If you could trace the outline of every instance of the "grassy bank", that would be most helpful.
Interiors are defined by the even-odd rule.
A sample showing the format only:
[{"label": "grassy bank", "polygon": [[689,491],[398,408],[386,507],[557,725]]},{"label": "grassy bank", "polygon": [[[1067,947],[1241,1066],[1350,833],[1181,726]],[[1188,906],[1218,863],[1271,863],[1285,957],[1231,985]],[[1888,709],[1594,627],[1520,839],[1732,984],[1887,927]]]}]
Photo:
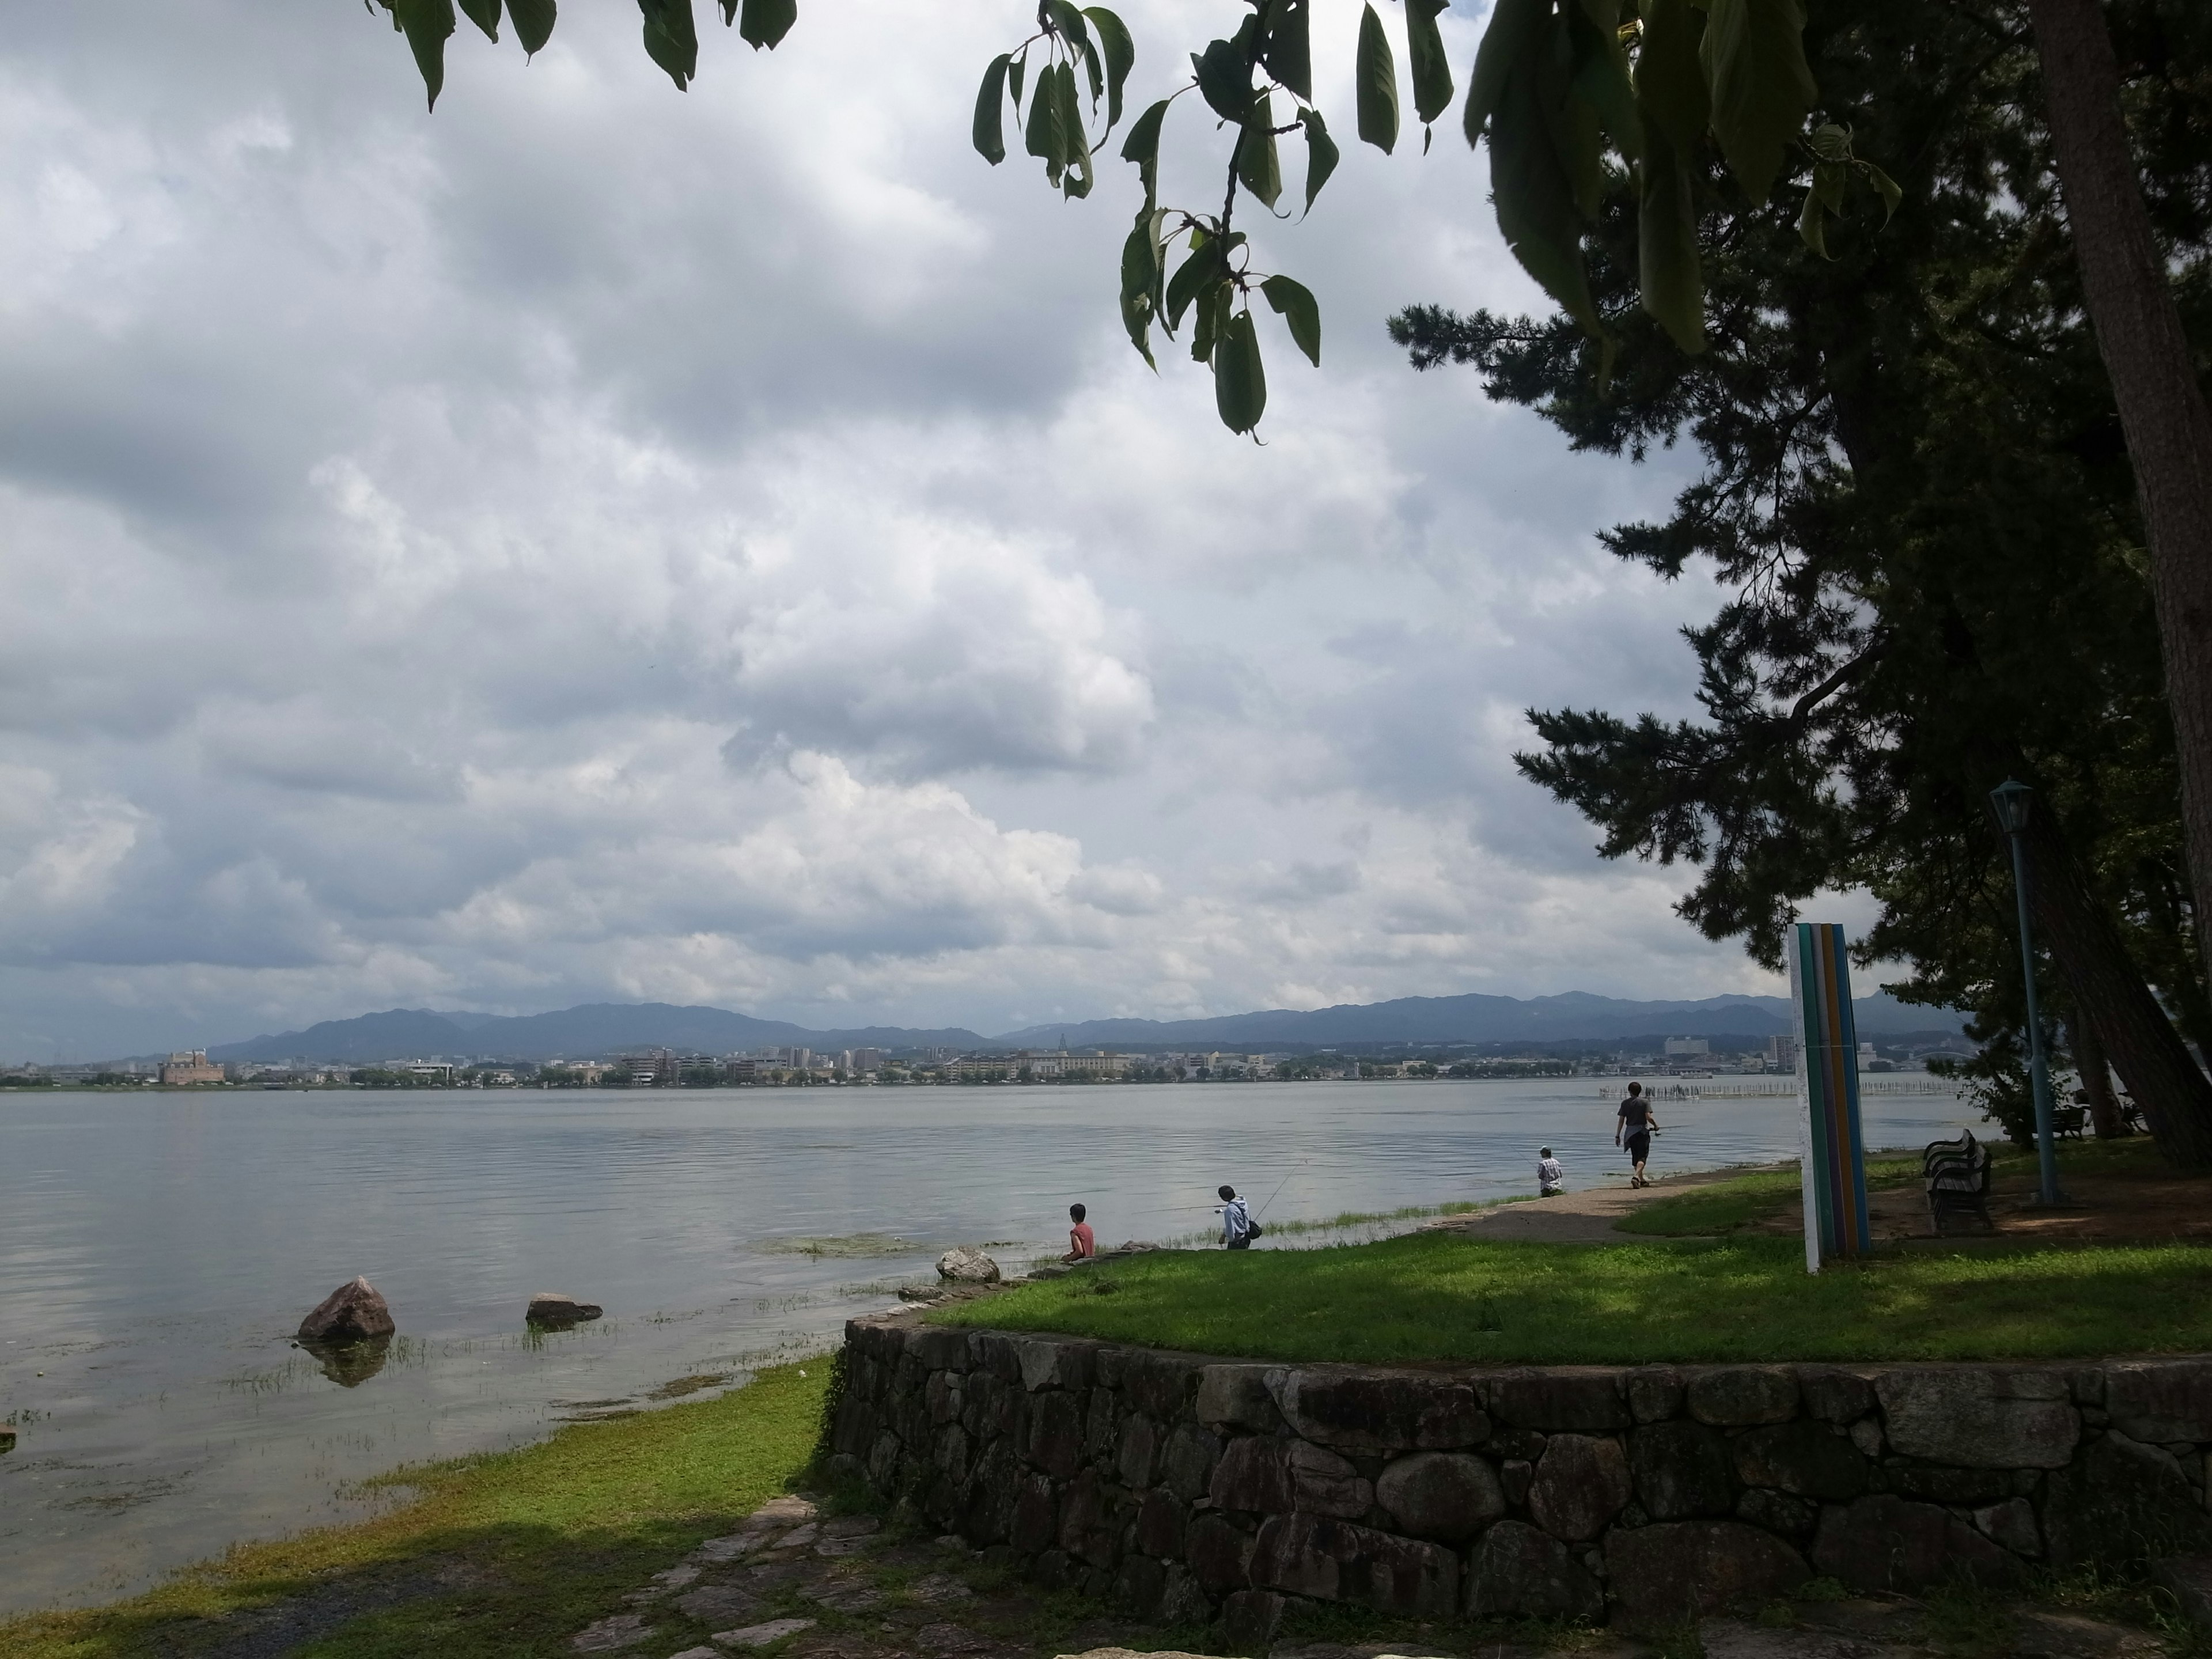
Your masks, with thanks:
[{"label": "grassy bank", "polygon": [[1755,1237],[1598,1245],[1541,1244],[1422,1232],[1357,1247],[1295,1251],[1161,1253],[933,1313],[939,1322],[1068,1333],[1197,1352],[1290,1359],[1386,1362],[1427,1359],[1527,1363],[2029,1358],[2212,1349],[2212,1250],[2191,1246],[2036,1250],[1975,1249],[1880,1259],[1808,1278],[1796,1239]]},{"label": "grassy bank", "polygon": [[418,1495],[404,1507],[371,1522],[244,1547],[137,1598],[99,1609],[37,1615],[0,1625],[0,1651],[15,1659],[137,1659],[137,1656],[187,1656],[236,1643],[257,1627],[283,1634],[266,1649],[319,1659],[513,1659],[569,1654],[568,1637],[593,1619],[622,1608],[621,1595],[781,1490],[813,1450],[829,1364],[818,1361],[765,1371],[750,1386],[721,1397],[601,1424],[571,1425],[537,1446],[400,1472],[395,1478]]}]

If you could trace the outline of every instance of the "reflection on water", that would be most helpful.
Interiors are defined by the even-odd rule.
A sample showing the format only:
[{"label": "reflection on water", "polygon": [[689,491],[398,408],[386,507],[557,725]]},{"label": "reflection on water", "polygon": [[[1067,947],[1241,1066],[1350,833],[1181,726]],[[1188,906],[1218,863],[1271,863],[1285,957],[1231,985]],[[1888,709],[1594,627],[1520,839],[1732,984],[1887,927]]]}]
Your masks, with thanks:
[{"label": "reflection on water", "polygon": [[[368,1512],[359,1480],[402,1463],[514,1443],[567,1419],[632,1412],[732,1384],[768,1358],[819,1348],[852,1314],[890,1305],[951,1243],[987,1243],[1010,1270],[1063,1250],[1067,1204],[1085,1201],[1101,1239],[1169,1239],[1209,1231],[1217,1184],[1273,1197],[1268,1224],[1528,1191],[1537,1145],[1553,1145],[1577,1188],[1623,1178],[1626,1166],[1609,1143],[1613,1109],[1589,1080],[1109,1087],[380,1094],[29,1095],[0,1098],[0,1422],[17,1425],[21,1443],[0,1465],[0,1611],[118,1594],[234,1541]],[[1654,1164],[1661,1171],[1793,1155],[1791,1103],[1753,1098],[1674,1105]],[[376,1347],[311,1352],[291,1343],[301,1314],[358,1273],[389,1299],[400,1334]],[[1972,1115],[1947,1097],[1869,1098],[1869,1144],[1916,1144],[1954,1133]],[[605,1307],[605,1318],[566,1330],[519,1329],[518,1310],[548,1284]],[[1283,1231],[1261,1247],[1347,1237]]]},{"label": "reflection on water", "polygon": [[299,1346],[315,1358],[323,1374],[331,1381],[348,1389],[360,1386],[382,1370],[395,1338],[387,1335],[368,1338],[349,1343],[302,1340]]}]

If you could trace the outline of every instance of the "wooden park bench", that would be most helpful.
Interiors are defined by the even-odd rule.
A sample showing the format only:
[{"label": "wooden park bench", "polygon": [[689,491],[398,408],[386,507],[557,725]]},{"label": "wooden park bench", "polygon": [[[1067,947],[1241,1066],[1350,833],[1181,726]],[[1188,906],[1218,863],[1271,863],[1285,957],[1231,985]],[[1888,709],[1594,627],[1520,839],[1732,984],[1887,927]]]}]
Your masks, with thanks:
[{"label": "wooden park bench", "polygon": [[2079,1139],[2083,1136],[2087,1114],[2086,1107],[2080,1105],[2053,1107],[2052,1116],[2053,1133],[2057,1136]]},{"label": "wooden park bench", "polygon": [[1995,1231],[1986,1204],[1990,1182],[1991,1162],[1989,1152],[1967,1131],[1956,1139],[1930,1143],[1923,1152],[1923,1182],[1934,1230],[1942,1234],[1948,1217],[1968,1212],[1977,1216],[1984,1228]]}]

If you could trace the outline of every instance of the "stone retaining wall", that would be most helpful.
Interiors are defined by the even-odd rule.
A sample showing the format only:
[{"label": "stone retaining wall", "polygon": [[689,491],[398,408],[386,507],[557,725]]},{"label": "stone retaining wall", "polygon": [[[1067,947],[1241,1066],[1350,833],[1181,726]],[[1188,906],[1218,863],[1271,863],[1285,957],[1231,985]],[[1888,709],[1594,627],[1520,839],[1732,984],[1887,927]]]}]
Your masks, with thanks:
[{"label": "stone retaining wall", "polygon": [[1401,1370],[1229,1361],[1065,1338],[925,1326],[897,1315],[848,1325],[842,1398],[830,1434],[836,1467],[1041,1580],[1107,1597],[1133,1613],[1173,1620],[1225,1617],[1234,1635],[1264,1641],[1289,1597],[1353,1602],[1419,1617],[1537,1615],[1650,1625],[1781,1594],[1813,1576],[1833,1577],[1856,1590],[1911,1590],[1957,1571],[2002,1582],[2033,1562],[2062,1566],[2201,1547],[2208,1534],[2204,1453],[2212,1447],[2212,1358],[2041,1364],[1755,1365]]}]

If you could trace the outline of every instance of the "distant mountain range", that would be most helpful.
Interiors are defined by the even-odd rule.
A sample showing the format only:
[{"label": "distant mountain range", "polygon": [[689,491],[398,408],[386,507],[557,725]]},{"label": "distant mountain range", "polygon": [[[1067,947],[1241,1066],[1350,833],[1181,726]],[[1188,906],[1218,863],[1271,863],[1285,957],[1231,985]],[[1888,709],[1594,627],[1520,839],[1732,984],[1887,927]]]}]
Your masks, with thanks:
[{"label": "distant mountain range", "polygon": [[[491,1054],[526,1060],[585,1056],[656,1047],[720,1054],[764,1047],[958,1048],[1073,1047],[1321,1046],[1349,1043],[1614,1041],[1673,1036],[1761,1037],[1791,1030],[1790,1005],[1782,997],[1730,996],[1686,1001],[1639,1002],[1571,993],[1528,1000],[1484,995],[1405,999],[1308,1011],[1275,1010],[1190,1020],[1109,1019],[1041,1024],[988,1038],[965,1028],[924,1029],[880,1026],[823,1030],[719,1009],[657,1004],[592,1004],[525,1018],[398,1009],[211,1048],[216,1060],[274,1060],[295,1058],[354,1063],[428,1054]],[[1854,1003],[1859,1030],[1867,1036],[1958,1033],[1962,1015],[1906,1005],[1880,993]]]}]

